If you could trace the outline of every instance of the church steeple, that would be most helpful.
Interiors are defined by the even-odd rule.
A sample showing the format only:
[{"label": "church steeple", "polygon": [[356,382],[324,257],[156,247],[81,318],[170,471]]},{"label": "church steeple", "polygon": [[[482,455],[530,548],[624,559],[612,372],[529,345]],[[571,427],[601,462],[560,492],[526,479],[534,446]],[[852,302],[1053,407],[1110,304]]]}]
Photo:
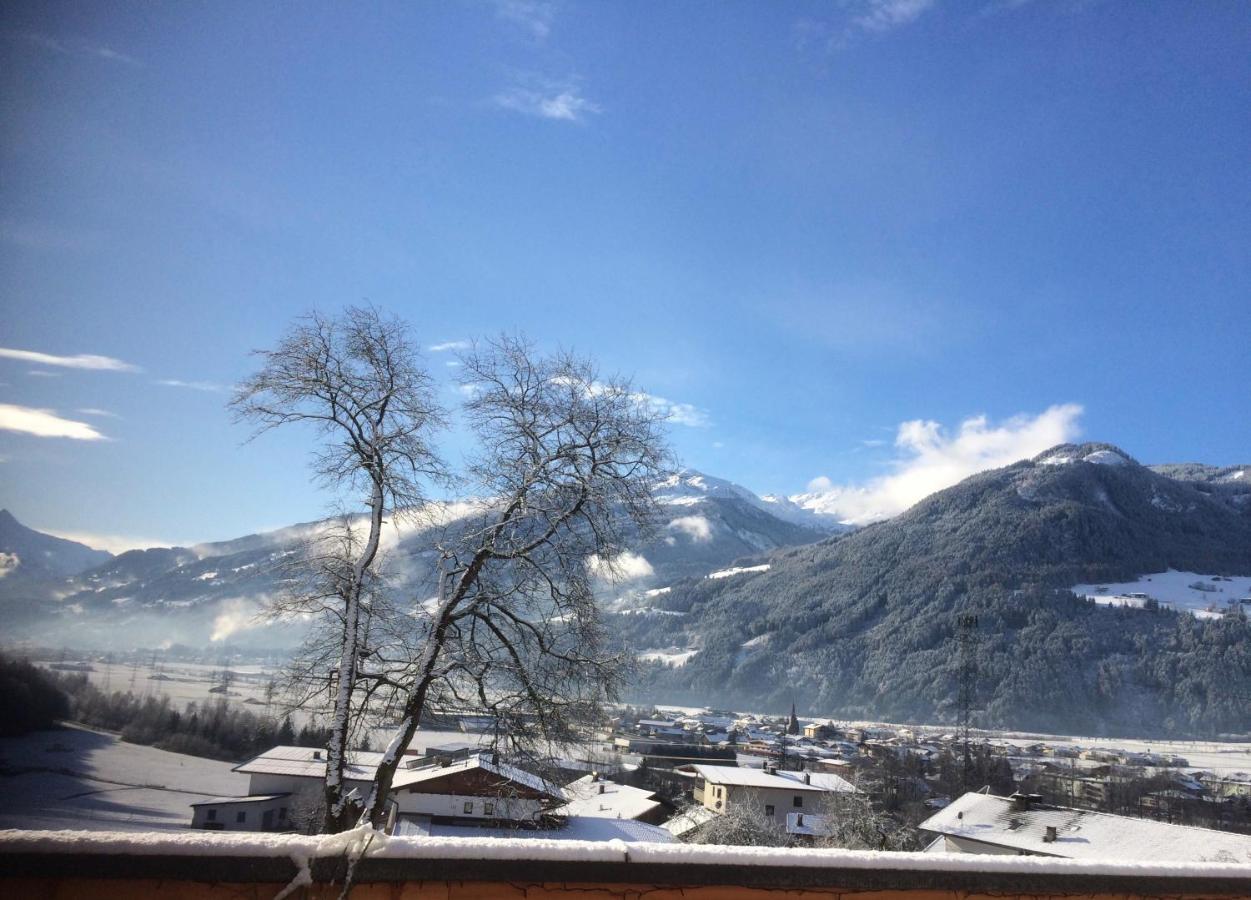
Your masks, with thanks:
[{"label": "church steeple", "polygon": [[797,717],[795,703],[793,702],[786,734],[793,735],[797,735],[801,733],[801,731]]}]

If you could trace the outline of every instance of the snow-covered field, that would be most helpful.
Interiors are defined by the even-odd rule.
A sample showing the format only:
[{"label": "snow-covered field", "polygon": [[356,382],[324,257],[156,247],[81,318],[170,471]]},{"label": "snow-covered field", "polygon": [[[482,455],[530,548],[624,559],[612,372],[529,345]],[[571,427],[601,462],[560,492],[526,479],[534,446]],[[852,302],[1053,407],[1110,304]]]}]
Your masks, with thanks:
[{"label": "snow-covered field", "polygon": [[122,742],[112,735],[73,727],[0,740],[0,828],[153,831],[177,831],[188,827],[192,802],[213,796],[246,794],[248,777],[232,772],[230,763],[198,758]]},{"label": "snow-covered field", "polygon": [[[1189,611],[1201,618],[1210,618],[1222,615],[1223,611],[1244,598],[1251,600],[1251,576],[1227,576],[1169,570],[1165,572],[1144,575],[1131,582],[1074,585],[1071,589],[1077,595],[1087,597],[1102,605],[1128,606],[1141,608],[1149,597],[1162,605],[1185,611]],[[1241,605],[1251,614],[1251,602]]]},{"label": "snow-covered field", "polygon": [[658,662],[674,666],[682,666],[699,651],[695,649],[688,649],[670,648],[664,649],[647,650],[637,654],[637,658],[643,661]]},{"label": "snow-covered field", "polygon": [[[227,700],[241,702],[253,701],[249,706],[258,706],[264,702],[265,685],[277,670],[254,664],[219,666],[191,663],[170,663],[153,666],[146,664],[91,662],[92,671],[85,673],[93,685],[105,691],[130,691],[139,696],[168,696],[176,708],[182,708],[188,701],[203,702],[217,699],[222,694],[209,692],[219,684],[222,671],[227,668],[232,675]],[[43,660],[40,665],[54,667],[55,663]]]}]

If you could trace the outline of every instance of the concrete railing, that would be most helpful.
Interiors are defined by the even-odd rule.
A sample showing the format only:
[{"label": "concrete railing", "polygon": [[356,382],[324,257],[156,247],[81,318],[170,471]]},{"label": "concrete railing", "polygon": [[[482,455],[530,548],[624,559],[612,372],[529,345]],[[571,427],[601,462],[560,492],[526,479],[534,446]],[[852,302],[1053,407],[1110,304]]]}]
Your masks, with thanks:
[{"label": "concrete railing", "polygon": [[573,898],[712,898],[821,897],[945,900],[983,894],[999,897],[1185,898],[1251,897],[1251,865],[1219,862],[1195,864],[1103,863],[1036,857],[916,854],[528,840],[377,838],[358,832],[322,838],[269,835],[178,834],[174,835],[0,831],[0,896],[22,898],[247,898],[338,897],[353,858],[354,898]]}]

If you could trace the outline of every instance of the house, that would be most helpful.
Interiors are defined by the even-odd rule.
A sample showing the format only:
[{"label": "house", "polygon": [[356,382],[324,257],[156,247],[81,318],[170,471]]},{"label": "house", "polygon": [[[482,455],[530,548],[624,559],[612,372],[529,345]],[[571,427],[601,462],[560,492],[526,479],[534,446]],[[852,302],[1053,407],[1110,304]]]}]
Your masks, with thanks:
[{"label": "house", "polygon": [[1072,808],[1044,805],[1033,795],[997,796],[979,792],[965,794],[917,827],[935,836],[925,852],[1033,855],[1116,862],[1251,862],[1251,836]]},{"label": "house", "polygon": [[702,765],[688,767],[699,780],[694,791],[695,800],[714,812],[723,813],[738,804],[751,806],[784,827],[788,813],[817,811],[822,797],[831,793],[856,792],[856,788],[840,776],[830,773],[784,771],[769,767],[765,769]]},{"label": "house", "polygon": [[[452,752],[405,756],[394,774],[389,802],[392,822],[408,819],[445,824],[493,825],[534,823],[542,812],[567,800],[560,788],[527,771],[500,761],[495,753],[466,748]],[[289,830],[301,824],[297,809],[315,809],[323,789],[326,762],[321,749],[279,746],[235,767],[234,771],[249,775],[249,795],[237,797],[219,797],[193,803],[192,827],[216,830]],[[364,797],[370,790],[382,753],[351,752],[345,772],[346,787]]]},{"label": "house", "polygon": [[[232,769],[249,776],[248,795],[233,797],[216,797],[193,803],[191,827],[212,830],[247,831],[284,831],[299,827],[300,811],[316,809],[323,788],[326,762],[324,750],[300,747],[277,746]],[[349,789],[356,788],[363,796],[371,784],[383,753],[349,752],[344,778]]]},{"label": "house", "polygon": [[289,831],[293,826],[289,818],[290,794],[280,793],[238,797],[218,797],[192,803],[192,828],[211,830],[254,831]]},{"label": "house", "polygon": [[643,734],[652,736],[672,738],[686,738],[687,731],[676,721],[664,720],[640,719],[637,724],[638,731]]},{"label": "house", "polygon": [[556,814],[641,821],[658,825],[667,817],[667,810],[653,792],[611,781],[596,772],[565,785],[564,794],[568,799],[567,803],[555,810]]}]

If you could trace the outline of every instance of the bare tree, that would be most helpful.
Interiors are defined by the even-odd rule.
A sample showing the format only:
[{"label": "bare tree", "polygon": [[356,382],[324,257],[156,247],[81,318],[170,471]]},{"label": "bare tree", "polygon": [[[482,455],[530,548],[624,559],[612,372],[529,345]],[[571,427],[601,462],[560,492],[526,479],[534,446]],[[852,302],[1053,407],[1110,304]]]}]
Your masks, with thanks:
[{"label": "bare tree", "polygon": [[395,769],[425,714],[436,708],[470,708],[495,717],[497,739],[514,752],[573,739],[580,724],[598,714],[603,701],[616,697],[626,668],[626,657],[609,651],[593,594],[595,578],[616,576],[629,540],[652,529],[656,510],[651,488],[670,468],[661,429],[664,416],[624,379],[601,379],[589,361],[567,353],[541,358],[525,340],[502,337],[463,357],[464,417],[479,447],[465,474],[469,492],[482,498],[475,510],[447,530],[439,544],[432,599],[422,606],[415,633],[369,673],[391,693],[401,721],[384,755],[361,821],[382,825]]},{"label": "bare tree", "polygon": [[325,657],[334,659],[334,694],[325,783],[325,828],[334,832],[351,826],[357,814],[344,789],[344,771],[355,696],[371,613],[384,520],[421,507],[423,480],[442,475],[442,467],[427,438],[442,417],[428,376],[421,366],[404,324],[369,307],[351,307],[335,318],[313,313],[294,324],[275,349],[259,352],[263,366],[240,386],[231,402],[238,419],[255,424],[258,433],[294,423],[312,426],[321,438],[314,459],[315,472],[326,486],[353,497],[364,509],[365,525],[355,529],[347,516],[342,521],[346,526],[334,548],[315,561],[312,579],[317,587],[299,599],[310,611],[331,614],[337,626]]}]

